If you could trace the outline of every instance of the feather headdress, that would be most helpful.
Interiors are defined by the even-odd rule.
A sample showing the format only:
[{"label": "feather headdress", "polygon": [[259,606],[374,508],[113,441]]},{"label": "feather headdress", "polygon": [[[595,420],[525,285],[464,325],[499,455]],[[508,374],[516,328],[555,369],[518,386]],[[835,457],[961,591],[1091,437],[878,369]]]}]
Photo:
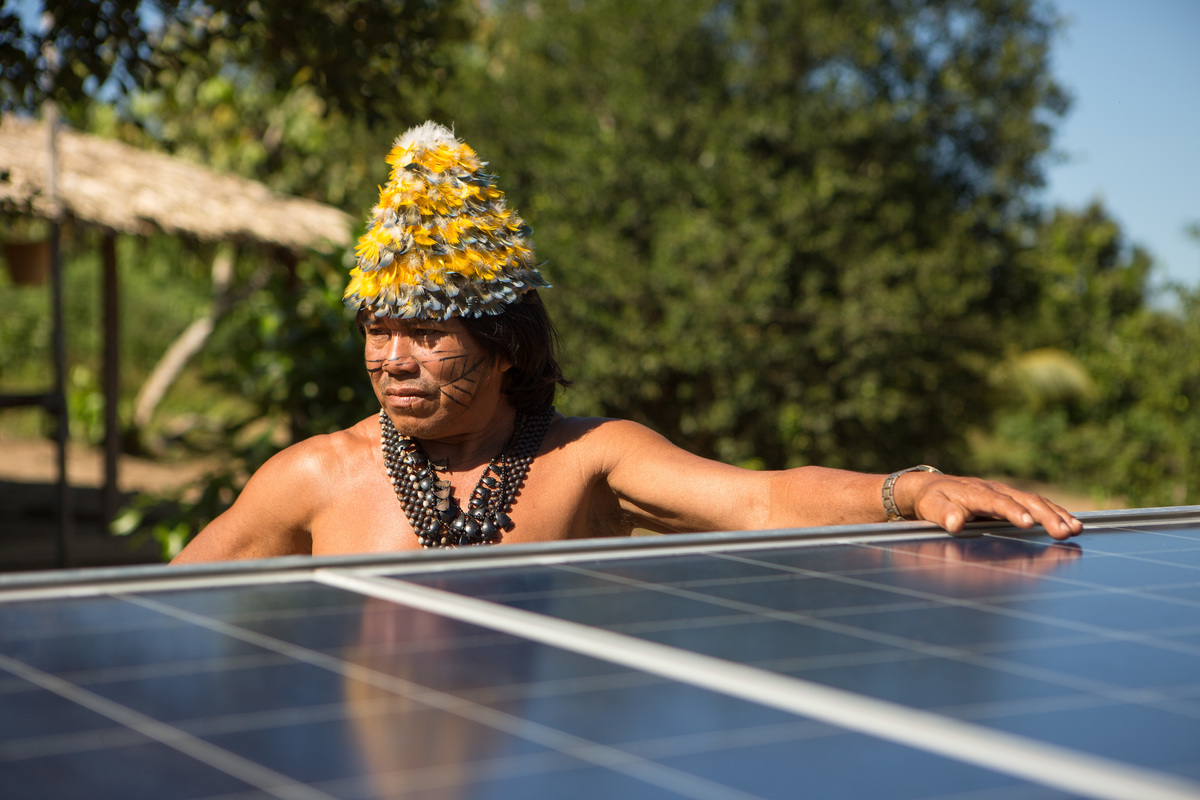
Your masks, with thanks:
[{"label": "feather headdress", "polygon": [[485,163],[447,128],[429,121],[399,136],[386,160],[392,168],[366,232],[356,244],[357,261],[343,299],[354,310],[369,309],[378,317],[445,319],[455,316],[475,317],[498,313],[528,291],[549,286],[537,269],[529,228],[517,214],[505,207],[504,193],[494,186],[494,176],[484,172]]}]

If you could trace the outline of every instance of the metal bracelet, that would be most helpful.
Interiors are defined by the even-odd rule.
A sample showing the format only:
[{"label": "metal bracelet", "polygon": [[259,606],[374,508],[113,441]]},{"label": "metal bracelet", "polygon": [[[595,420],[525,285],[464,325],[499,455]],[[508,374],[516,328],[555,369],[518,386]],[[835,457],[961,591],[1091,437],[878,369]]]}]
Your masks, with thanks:
[{"label": "metal bracelet", "polygon": [[943,474],[937,468],[927,465],[920,465],[900,470],[892,473],[885,478],[882,488],[882,496],[883,506],[889,522],[906,520],[900,512],[895,502],[894,491],[894,484],[900,476],[907,473],[919,471]]}]

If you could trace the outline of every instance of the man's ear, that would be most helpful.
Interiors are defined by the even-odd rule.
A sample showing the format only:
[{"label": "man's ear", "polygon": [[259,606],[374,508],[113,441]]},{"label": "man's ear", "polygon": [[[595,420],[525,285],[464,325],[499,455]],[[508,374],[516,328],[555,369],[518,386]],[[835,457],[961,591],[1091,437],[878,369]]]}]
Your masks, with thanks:
[{"label": "man's ear", "polygon": [[495,361],[498,371],[502,374],[511,369],[513,365],[509,359],[501,355],[496,355]]}]

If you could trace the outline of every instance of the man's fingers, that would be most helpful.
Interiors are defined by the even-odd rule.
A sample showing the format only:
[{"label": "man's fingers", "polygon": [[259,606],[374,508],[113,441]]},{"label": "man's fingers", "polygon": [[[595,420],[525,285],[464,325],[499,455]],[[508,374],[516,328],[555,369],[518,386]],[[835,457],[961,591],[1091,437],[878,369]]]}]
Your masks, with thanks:
[{"label": "man's fingers", "polygon": [[1041,525],[1053,538],[1063,540],[1079,534],[1082,530],[1082,523],[1063,507],[1040,495],[1015,490],[1001,484],[999,491],[1010,492],[1015,501],[1021,504],[1030,512],[1037,524]]},{"label": "man's fingers", "polygon": [[975,479],[950,478],[928,482],[914,506],[922,518],[935,522],[951,533],[960,533],[966,522],[981,516],[1005,520],[1021,528],[1029,528],[1039,524],[1055,539],[1063,540],[1082,532],[1082,523],[1061,506],[1039,495],[1020,491],[999,483],[991,483]]},{"label": "man's fingers", "polygon": [[1039,522],[1053,538],[1064,540],[1082,532],[1083,524],[1067,510],[1061,506],[1039,495],[1033,495],[1029,505],[1041,512],[1038,516]]}]

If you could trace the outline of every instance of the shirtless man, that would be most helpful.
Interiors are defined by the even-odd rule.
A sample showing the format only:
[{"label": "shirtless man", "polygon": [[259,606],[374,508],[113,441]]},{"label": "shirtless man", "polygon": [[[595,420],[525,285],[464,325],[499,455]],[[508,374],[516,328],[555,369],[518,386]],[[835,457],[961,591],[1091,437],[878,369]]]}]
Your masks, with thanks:
[{"label": "shirtless man", "polygon": [[1024,528],[1039,524],[1056,540],[1078,535],[1083,525],[1064,509],[1040,496],[995,483],[914,468],[883,476],[812,467],[773,472],[746,470],[694,456],[640,425],[627,421],[562,417],[550,407],[562,375],[554,356],[554,332],[536,290],[547,285],[536,268],[526,226],[505,204],[477,156],[445,129],[428,122],[402,135],[388,159],[393,171],[357,249],[358,263],[345,295],[364,334],[366,366],[383,411],[343,431],[307,439],[274,456],[250,479],[233,506],[204,529],[173,563],[252,558],[291,554],[333,555],[431,547],[628,535],[637,527],[663,532],[762,529],[883,521],[889,518],[927,519],[954,533],[975,517],[998,517]]}]

